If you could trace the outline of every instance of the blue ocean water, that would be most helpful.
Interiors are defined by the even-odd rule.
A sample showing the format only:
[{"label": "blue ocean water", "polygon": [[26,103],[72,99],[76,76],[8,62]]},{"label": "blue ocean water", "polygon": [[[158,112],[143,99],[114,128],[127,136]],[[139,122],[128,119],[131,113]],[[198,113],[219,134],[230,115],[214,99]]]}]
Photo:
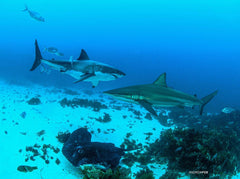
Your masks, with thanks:
[{"label": "blue ocean water", "polygon": [[[239,13],[240,2],[236,0],[225,1],[221,0],[211,2],[206,0],[196,1],[185,0],[181,1],[174,0],[170,1],[163,0],[137,1],[133,0],[109,1],[83,0],[53,1],[30,1],[30,0],[0,1],[0,18],[1,22],[0,35],[0,52],[1,56],[0,77],[5,80],[14,83],[26,83],[33,82],[49,86],[70,87],[78,89],[91,88],[90,84],[85,82],[73,84],[74,79],[54,71],[50,75],[42,74],[38,71],[31,72],[29,71],[34,59],[34,40],[37,38],[41,49],[51,46],[56,47],[65,54],[65,58],[78,57],[82,48],[86,50],[91,59],[109,64],[125,72],[127,76],[111,82],[101,82],[96,90],[100,91],[129,85],[151,83],[163,72],[167,72],[167,82],[169,86],[190,94],[196,94],[200,97],[204,96],[217,89],[219,93],[206,107],[207,111],[218,111],[226,106],[240,108],[240,87],[239,83],[240,75],[240,58],[239,45],[240,37],[239,31],[240,11]],[[28,13],[22,11],[25,7],[25,3],[31,10],[39,12],[45,18],[45,22],[40,22],[30,17]],[[53,58],[49,54],[45,57]]]}]

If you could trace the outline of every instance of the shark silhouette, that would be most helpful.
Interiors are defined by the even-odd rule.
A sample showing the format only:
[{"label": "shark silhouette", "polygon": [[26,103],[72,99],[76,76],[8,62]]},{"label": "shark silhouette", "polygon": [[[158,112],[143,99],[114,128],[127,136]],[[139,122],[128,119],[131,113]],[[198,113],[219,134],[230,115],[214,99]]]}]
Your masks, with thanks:
[{"label": "shark silhouette", "polygon": [[166,80],[166,73],[162,73],[154,83],[141,85],[132,86],[105,91],[104,93],[112,96],[118,99],[130,102],[139,104],[142,106],[153,115],[157,117],[159,117],[158,116],[155,110],[154,110],[152,106],[169,107],[171,107],[175,106],[183,108],[183,107],[187,107],[200,106],[200,115],[203,113],[203,109],[206,104],[216,95],[218,91],[214,91],[214,92],[199,100],[196,96],[187,94],[183,92],[167,87]]},{"label": "shark silhouette", "polygon": [[79,58],[76,60],[57,60],[51,59],[53,60],[44,59],[41,54],[38,44],[37,40],[35,40],[35,60],[30,71],[32,71],[36,69],[41,63],[47,64],[50,68],[54,69],[62,73],[67,74],[71,76],[76,79],[75,83],[83,81],[88,81],[92,83],[92,87],[96,87],[98,85],[99,81],[109,81],[117,79],[122,77],[125,76],[125,73],[106,64],[91,60],[89,58],[86,52],[82,48]]}]

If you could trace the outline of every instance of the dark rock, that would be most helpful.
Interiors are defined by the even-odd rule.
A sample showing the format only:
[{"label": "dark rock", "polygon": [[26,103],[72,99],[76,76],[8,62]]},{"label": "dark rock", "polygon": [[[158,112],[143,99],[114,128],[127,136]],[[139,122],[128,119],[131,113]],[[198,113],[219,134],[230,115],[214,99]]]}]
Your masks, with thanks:
[{"label": "dark rock", "polygon": [[35,161],[34,157],[32,156],[31,155],[30,160]]},{"label": "dark rock", "polygon": [[60,164],[60,160],[57,158],[55,162],[58,166]]},{"label": "dark rock", "polygon": [[39,98],[32,98],[28,101],[26,102],[30,105],[37,105],[41,104],[41,102]]},{"label": "dark rock", "polygon": [[57,136],[55,137],[57,138],[59,142],[64,143],[67,141],[71,134],[70,135],[69,131],[65,131],[67,132],[59,132]]},{"label": "dark rock", "polygon": [[121,116],[125,119],[127,118],[127,115],[125,115]]},{"label": "dark rock", "polygon": [[26,115],[26,112],[23,112],[19,115],[24,119],[25,119]]},{"label": "dark rock", "polygon": [[33,166],[21,165],[19,166],[18,166],[17,170],[21,172],[25,172],[24,173],[28,172],[32,172],[34,170],[39,169],[35,166],[31,167]]},{"label": "dark rock", "polygon": [[109,114],[108,113],[104,113],[104,116],[103,117],[95,118],[96,120],[103,123],[110,122],[112,120]]},{"label": "dark rock", "polygon": [[104,166],[107,168],[116,168],[122,155],[124,155],[124,151],[121,149],[114,146],[114,144],[110,143],[91,142],[91,134],[85,128],[81,128],[76,130],[72,133],[67,141],[64,145],[62,149],[62,151],[64,155],[73,165],[77,167],[84,164],[99,164]]},{"label": "dark rock", "polygon": [[52,150],[53,148],[54,153],[59,153],[60,151],[60,149],[58,148],[54,148],[53,146]]},{"label": "dark rock", "polygon": [[36,135],[41,136],[45,134],[45,130],[42,130],[36,133],[38,134]]},{"label": "dark rock", "polygon": [[152,120],[153,120],[153,119],[150,113],[148,113],[145,115],[145,119]]}]

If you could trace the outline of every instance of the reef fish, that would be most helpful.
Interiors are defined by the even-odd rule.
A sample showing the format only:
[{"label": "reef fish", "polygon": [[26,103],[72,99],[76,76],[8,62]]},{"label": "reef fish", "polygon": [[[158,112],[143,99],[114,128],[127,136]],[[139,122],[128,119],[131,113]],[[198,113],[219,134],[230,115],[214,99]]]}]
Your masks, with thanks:
[{"label": "reef fish", "polygon": [[43,52],[47,51],[49,53],[54,54],[58,56],[64,56],[64,53],[58,52],[58,49],[54,47],[47,47],[49,48],[44,48],[44,51]]},{"label": "reef fish", "polygon": [[231,113],[235,111],[235,109],[231,107],[226,107],[222,109],[222,112],[226,114],[227,114]]},{"label": "reef fish", "polygon": [[28,9],[27,5],[25,5],[25,9],[21,11],[27,11],[32,18],[38,21],[45,22],[45,19],[37,12],[32,11]]}]

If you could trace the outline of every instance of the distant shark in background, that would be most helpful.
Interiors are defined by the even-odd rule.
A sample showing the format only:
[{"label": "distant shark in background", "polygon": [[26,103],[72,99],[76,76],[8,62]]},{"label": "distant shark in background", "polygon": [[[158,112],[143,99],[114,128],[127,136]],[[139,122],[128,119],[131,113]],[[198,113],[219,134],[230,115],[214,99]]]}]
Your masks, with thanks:
[{"label": "distant shark in background", "polygon": [[153,108],[152,106],[168,107],[172,107],[175,106],[183,108],[184,107],[192,107],[197,105],[200,106],[200,116],[203,112],[203,109],[206,104],[217,94],[217,91],[216,91],[201,99],[198,99],[196,96],[187,94],[177,90],[167,87],[166,80],[166,73],[162,73],[154,83],[150,84],[139,85],[126,87],[112,90],[106,91],[104,93],[112,96],[117,98],[118,99],[130,102],[139,104],[142,106],[153,115],[157,117],[158,117],[157,113],[156,112]]},{"label": "distant shark in background", "polygon": [[45,20],[39,13],[32,11],[28,9],[27,5],[25,5],[25,9],[21,11],[27,11],[32,18],[38,21],[45,22]]},{"label": "distant shark in background", "polygon": [[109,81],[117,79],[122,77],[126,74],[106,64],[91,60],[89,58],[86,52],[82,49],[79,57],[77,60],[73,60],[71,57],[70,60],[57,60],[51,59],[53,60],[44,59],[41,54],[37,41],[36,39],[35,42],[35,60],[33,65],[30,71],[34,70],[42,63],[46,64],[53,69],[60,71],[62,73],[67,74],[71,76],[76,79],[75,83],[83,81],[88,81],[92,83],[92,87],[96,87],[98,85],[99,81]]}]

